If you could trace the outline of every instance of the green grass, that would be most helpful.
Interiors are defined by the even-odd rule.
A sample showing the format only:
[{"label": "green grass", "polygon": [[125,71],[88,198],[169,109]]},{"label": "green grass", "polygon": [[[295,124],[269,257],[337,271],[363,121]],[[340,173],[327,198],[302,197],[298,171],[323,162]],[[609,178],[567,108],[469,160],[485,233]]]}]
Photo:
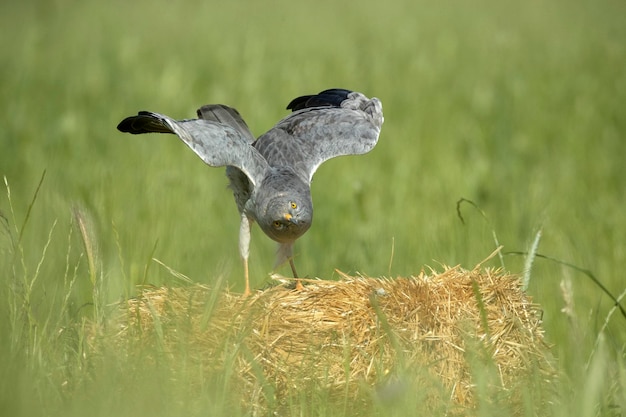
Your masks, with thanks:
[{"label": "green grass", "polygon": [[[307,275],[333,279],[335,269],[372,275],[409,276],[426,265],[459,264],[470,268],[494,250],[494,231],[505,253],[531,250],[538,231],[542,234],[536,252],[590,271],[615,298],[624,294],[626,259],[626,112],[626,30],[622,1],[478,2],[363,1],[355,3],[270,1],[94,2],[32,0],[0,5],[0,98],[2,105],[0,172],[10,186],[0,196],[0,269],[4,278],[0,291],[0,407],[5,415],[232,415],[233,393],[223,388],[225,375],[206,375],[198,392],[187,391],[185,383],[198,378],[190,368],[178,383],[171,382],[172,368],[144,365],[140,353],[124,361],[114,352],[92,361],[85,353],[85,320],[105,319],[109,303],[133,295],[136,284],[171,284],[177,282],[153,257],[198,282],[211,284],[220,277],[237,292],[244,286],[237,251],[238,215],[222,170],[207,167],[175,138],[162,136],[130,137],[114,129],[122,118],[144,108],[182,118],[192,116],[201,104],[219,102],[237,107],[258,135],[286,114],[284,107],[293,97],[331,87],[347,87],[382,99],[386,118],[379,145],[367,156],[338,159],[321,166],[313,185],[315,224],[296,246],[298,268]],[[580,271],[538,256],[531,265],[528,292],[543,308],[546,333],[563,376],[548,415],[620,415],[626,412],[626,319],[602,290]],[[274,259],[275,245],[255,227],[251,248],[251,273],[255,287],[266,285]],[[321,393],[293,406],[293,415],[350,415],[350,408],[329,407]],[[416,415],[410,398],[406,407],[365,409],[360,415]],[[507,270],[521,273],[526,269],[523,255],[503,256]],[[460,205],[464,223],[457,217],[456,202],[463,197],[473,201],[485,215],[468,203]],[[500,415],[485,408],[483,415]]]}]

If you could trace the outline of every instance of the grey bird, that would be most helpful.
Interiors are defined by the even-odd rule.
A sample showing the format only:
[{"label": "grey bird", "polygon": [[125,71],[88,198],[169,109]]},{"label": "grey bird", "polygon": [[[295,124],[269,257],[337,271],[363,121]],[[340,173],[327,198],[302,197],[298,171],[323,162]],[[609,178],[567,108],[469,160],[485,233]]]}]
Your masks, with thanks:
[{"label": "grey bird", "polygon": [[[245,284],[245,296],[250,294],[248,263],[251,225],[256,222],[267,236],[279,243],[276,266],[289,261],[294,277],[298,278],[293,259],[293,243],[310,228],[314,216],[310,186],[313,175],[319,166],[328,159],[344,155],[364,154],[372,150],[377,143],[383,122],[382,104],[378,98],[368,98],[363,94],[344,89],[329,89],[314,95],[301,96],[291,101],[286,108],[294,111],[256,140],[245,122],[236,109],[220,104],[205,105],[197,111],[198,119],[175,120],[165,115],[141,110],[137,115],[126,118],[117,126],[118,130],[132,134],[153,133],[171,133],[176,135],[207,164],[214,167],[226,166],[226,172],[241,218],[239,249],[244,266]],[[298,279],[296,288],[303,288]]]}]

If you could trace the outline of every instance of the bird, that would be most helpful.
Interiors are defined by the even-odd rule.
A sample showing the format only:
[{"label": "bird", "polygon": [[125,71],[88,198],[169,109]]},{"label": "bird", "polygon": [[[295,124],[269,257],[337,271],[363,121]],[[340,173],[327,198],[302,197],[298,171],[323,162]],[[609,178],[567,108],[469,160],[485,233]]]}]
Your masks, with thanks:
[{"label": "bird", "polygon": [[221,104],[208,104],[199,108],[195,119],[176,120],[166,115],[148,111],[139,111],[137,115],[125,118],[116,126],[119,131],[132,134],[157,133],[175,134],[210,167],[226,167],[226,173],[240,216],[239,253],[243,262],[245,285],[244,296],[251,295],[248,265],[251,227],[256,222],[267,236],[278,243],[276,266],[289,262],[298,290],[303,288],[293,260],[293,245],[311,226],[313,218],[313,206],[311,194],[312,176],[323,162],[338,156],[366,154],[376,146],[384,120],[381,101],[377,98],[368,98],[362,93],[340,88],[331,88],[316,94],[299,96],[290,102],[285,109],[293,111],[256,139],[236,108]]}]

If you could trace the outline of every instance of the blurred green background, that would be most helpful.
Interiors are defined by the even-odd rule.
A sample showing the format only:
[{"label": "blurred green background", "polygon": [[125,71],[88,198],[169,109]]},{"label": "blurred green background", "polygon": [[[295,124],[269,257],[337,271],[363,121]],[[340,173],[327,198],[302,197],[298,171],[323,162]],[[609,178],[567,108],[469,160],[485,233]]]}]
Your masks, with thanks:
[{"label": "blurred green background", "polygon": [[[441,264],[471,268],[495,250],[494,233],[505,251],[527,251],[537,232],[542,231],[538,252],[590,271],[616,298],[626,288],[622,271],[626,265],[626,111],[626,4],[621,1],[423,1],[298,2],[210,1],[25,1],[1,4],[0,91],[2,126],[0,133],[0,170],[11,190],[0,193],[0,209],[9,227],[1,230],[2,271],[9,278],[22,263],[31,273],[36,269],[50,233],[51,239],[41,266],[34,301],[42,315],[59,298],[67,265],[78,265],[79,277],[70,297],[74,313],[92,297],[87,264],[71,220],[74,206],[88,217],[107,300],[111,302],[133,294],[136,283],[167,284],[174,280],[167,270],[150,260],[154,257],[197,282],[212,284],[220,275],[234,291],[242,291],[243,281],[237,246],[239,217],[222,169],[208,167],[172,135],[131,136],[116,131],[119,120],[140,110],[153,110],[178,118],[194,117],[196,108],[209,102],[236,106],[257,136],[287,114],[285,106],[294,97],[338,86],[381,98],[386,119],[378,145],[369,155],[335,159],[321,166],[313,182],[314,224],[295,246],[297,268],[309,277],[336,278],[334,270],[378,276],[410,276],[426,266],[441,269]],[[555,262],[537,258],[532,269],[529,293],[543,308],[547,335],[562,366],[574,379],[591,354],[604,321],[613,360],[624,360],[625,318],[617,314],[607,319],[612,303],[585,274]],[[253,287],[265,286],[274,261],[275,244],[254,227],[250,263]],[[14,247],[43,171],[46,175],[21,239],[24,261],[16,262]],[[508,270],[522,273],[524,258],[512,255],[502,258]],[[565,314],[562,282],[572,287],[573,314]],[[487,218],[469,204],[460,205],[465,223],[458,218],[456,203],[462,197],[476,202]],[[499,257],[488,264],[501,265]]]}]

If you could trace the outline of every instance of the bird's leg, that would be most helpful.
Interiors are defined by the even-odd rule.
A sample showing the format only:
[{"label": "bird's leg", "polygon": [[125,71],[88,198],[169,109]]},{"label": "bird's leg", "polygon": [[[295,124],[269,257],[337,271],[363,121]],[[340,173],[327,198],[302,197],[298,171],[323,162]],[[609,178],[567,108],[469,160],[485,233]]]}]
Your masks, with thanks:
[{"label": "bird's leg", "polygon": [[[293,276],[295,278],[299,278],[299,277],[295,268],[295,265],[293,260],[293,256],[289,258],[289,263],[292,270]],[[300,291],[304,289],[304,287],[299,279],[297,279],[296,282],[295,289]]]},{"label": "bird's leg", "polygon": [[293,241],[289,242],[281,243],[278,248],[276,262],[274,268],[283,265],[287,261],[289,262],[294,278],[296,278],[296,284],[295,288],[298,290],[304,289],[299,279],[295,266],[293,258]]},{"label": "bird's leg", "polygon": [[299,277],[295,268],[295,263],[294,265],[293,257],[290,257],[289,260],[289,262],[293,275],[294,278],[299,278]]},{"label": "bird's leg", "polygon": [[244,258],[243,261],[244,271],[245,285],[245,289],[243,295],[245,297],[249,296],[251,294],[249,282],[249,273],[248,258]]},{"label": "bird's leg", "polygon": [[246,214],[242,212],[241,217],[240,231],[239,238],[239,247],[240,255],[242,259],[244,268],[245,288],[244,293],[244,297],[251,295],[249,280],[249,273],[248,260],[249,256],[250,234],[250,221]]}]

